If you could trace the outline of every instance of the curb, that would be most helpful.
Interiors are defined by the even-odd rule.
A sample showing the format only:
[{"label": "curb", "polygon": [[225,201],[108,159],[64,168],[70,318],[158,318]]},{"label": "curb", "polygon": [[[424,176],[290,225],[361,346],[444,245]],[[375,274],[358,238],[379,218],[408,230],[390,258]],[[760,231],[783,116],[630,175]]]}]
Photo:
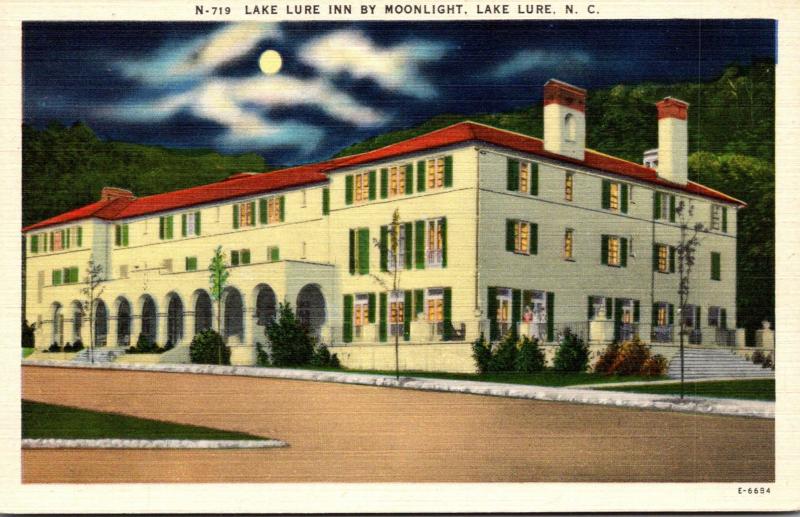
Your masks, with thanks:
[{"label": "curb", "polygon": [[183,364],[141,364],[131,363],[77,364],[60,361],[33,361],[23,360],[22,365],[30,366],[181,373],[255,377],[362,385],[504,397],[555,402],[590,404],[639,409],[654,410],[774,419],[775,402],[765,401],[694,397],[681,400],[672,395],[662,395],[620,392],[568,387],[552,387],[471,381],[402,377],[399,382],[393,377],[371,374],[260,367]]},{"label": "curb", "polygon": [[152,440],[142,439],[60,439],[49,438],[45,439],[22,439],[22,449],[141,449],[251,449],[288,447],[288,443],[278,440],[195,440],[161,439]]}]

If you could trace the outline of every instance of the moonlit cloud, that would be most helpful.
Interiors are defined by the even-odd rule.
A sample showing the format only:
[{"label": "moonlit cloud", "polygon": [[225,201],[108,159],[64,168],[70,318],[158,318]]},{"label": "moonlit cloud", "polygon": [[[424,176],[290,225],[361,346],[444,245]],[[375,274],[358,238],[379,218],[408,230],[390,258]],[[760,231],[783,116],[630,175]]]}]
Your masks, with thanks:
[{"label": "moonlit cloud", "polygon": [[204,37],[197,38],[187,43],[166,45],[145,59],[122,62],[118,66],[125,76],[149,84],[163,84],[178,81],[196,79],[209,74],[222,65],[232,62],[248,54],[261,42],[267,40],[282,40],[282,33],[277,25],[248,22],[228,25]]},{"label": "moonlit cloud", "polygon": [[421,40],[411,41],[391,47],[379,47],[361,31],[343,30],[326,34],[309,42],[300,49],[299,56],[301,60],[324,74],[330,75],[345,74],[357,79],[372,79],[384,89],[419,98],[427,98],[436,97],[437,91],[433,84],[423,77],[420,68],[421,64],[437,61],[442,58],[447,51],[447,46],[441,43]]},{"label": "moonlit cloud", "polygon": [[518,52],[510,59],[500,64],[489,73],[494,77],[503,79],[534,71],[545,71],[551,73],[588,65],[591,59],[589,55],[581,51],[571,51],[563,53],[540,50],[523,50]]}]

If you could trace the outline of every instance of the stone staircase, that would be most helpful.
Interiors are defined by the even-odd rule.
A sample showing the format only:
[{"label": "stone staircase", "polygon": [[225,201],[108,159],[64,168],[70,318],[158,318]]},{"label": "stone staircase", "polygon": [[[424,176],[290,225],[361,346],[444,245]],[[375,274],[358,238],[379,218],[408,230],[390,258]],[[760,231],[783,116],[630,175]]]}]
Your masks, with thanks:
[{"label": "stone staircase", "polygon": [[[684,354],[684,379],[699,379],[729,377],[736,378],[774,378],[774,371],[770,368],[763,368],[758,364],[754,364],[746,359],[726,349],[708,349],[686,348]],[[680,354],[676,353],[671,360],[667,374],[671,378],[680,379]]]},{"label": "stone staircase", "polygon": [[[95,347],[93,354],[94,363],[107,363],[112,362],[119,356],[124,354],[126,349],[123,347]],[[92,359],[90,355],[91,352],[89,348],[85,348],[73,358],[73,362],[86,363],[92,362]]]}]

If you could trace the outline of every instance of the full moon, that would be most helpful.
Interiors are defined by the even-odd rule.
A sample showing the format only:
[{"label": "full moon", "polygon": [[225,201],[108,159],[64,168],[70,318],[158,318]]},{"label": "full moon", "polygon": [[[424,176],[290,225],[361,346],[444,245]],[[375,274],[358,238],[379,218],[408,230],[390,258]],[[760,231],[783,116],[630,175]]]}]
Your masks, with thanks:
[{"label": "full moon", "polygon": [[266,75],[273,75],[279,72],[282,66],[282,57],[277,51],[269,49],[263,52],[259,59],[259,66],[261,71]]}]

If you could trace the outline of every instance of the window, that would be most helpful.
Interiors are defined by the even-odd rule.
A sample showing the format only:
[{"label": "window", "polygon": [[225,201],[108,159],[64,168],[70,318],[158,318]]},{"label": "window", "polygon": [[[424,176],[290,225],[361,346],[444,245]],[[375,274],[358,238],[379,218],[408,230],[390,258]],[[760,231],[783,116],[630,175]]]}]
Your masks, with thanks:
[{"label": "window", "polygon": [[568,171],[565,175],[564,195],[566,201],[573,201],[574,174]]},{"label": "window", "polygon": [[397,257],[394,256],[392,238],[393,225],[389,225],[388,234],[389,239],[387,248],[388,258],[388,271],[402,270],[405,266],[406,240],[406,228],[404,224],[398,224],[396,227],[398,231],[397,250]]},{"label": "window", "polygon": [[162,240],[173,239],[173,216],[159,217],[159,238]]},{"label": "window", "polygon": [[653,248],[653,270],[662,273],[675,273],[675,260],[676,248],[663,244],[655,244]]},{"label": "window", "polygon": [[656,192],[654,194],[654,204],[653,215],[655,220],[668,220],[671,222],[675,222],[676,218],[676,203],[675,196],[664,193]]},{"label": "window", "polygon": [[612,210],[619,210],[620,203],[619,202],[619,190],[620,185],[617,183],[610,183],[610,204],[609,208]]},{"label": "window", "polygon": [[611,319],[611,312],[610,307],[611,299],[603,296],[591,296],[589,299],[590,306],[589,307],[589,319],[592,321],[603,321]]},{"label": "window", "polygon": [[700,323],[699,319],[700,307],[695,305],[686,305],[685,311],[682,315],[682,319],[685,326],[691,329],[695,328],[699,328]]},{"label": "window", "polygon": [[711,306],[708,310],[708,322],[709,326],[715,327],[721,329],[726,329],[727,325],[726,308],[716,307]]},{"label": "window", "polygon": [[428,322],[435,325],[435,332],[437,335],[441,335],[443,331],[444,313],[444,289],[440,288],[427,289],[426,298],[426,313]]},{"label": "window", "polygon": [[357,203],[366,201],[369,199],[370,183],[370,175],[369,171],[364,173],[354,175],[355,184],[354,189],[354,198]]},{"label": "window", "polygon": [[566,229],[564,237],[564,260],[574,260],[573,255],[573,239],[574,229]]},{"label": "window", "polygon": [[114,230],[115,234],[115,245],[119,247],[127,247],[129,244],[129,228],[128,224],[119,224],[115,226]]},{"label": "window", "polygon": [[261,215],[260,220],[261,224],[274,224],[283,221],[283,215],[285,203],[285,198],[282,196],[276,196],[260,200]]},{"label": "window", "polygon": [[530,164],[527,162],[520,163],[519,182],[519,192],[528,192],[529,186]]},{"label": "window", "polygon": [[538,163],[509,159],[507,160],[507,190],[534,195],[538,195]]},{"label": "window", "polygon": [[77,283],[79,281],[78,276],[79,275],[77,267],[67,267],[67,268],[52,270],[52,285],[56,286],[57,285]]},{"label": "window", "polygon": [[620,266],[620,239],[617,237],[609,237],[608,242],[608,265]]},{"label": "window", "polygon": [[329,188],[326,187],[322,189],[322,215],[329,215],[330,209],[330,193]]},{"label": "window", "polygon": [[164,259],[162,263],[163,270],[164,269],[165,269],[167,273],[171,273],[173,269],[173,260],[171,259]]},{"label": "window", "polygon": [[404,298],[404,292],[400,291],[391,291],[389,298],[389,331],[391,336],[402,336],[404,331],[404,319],[405,315]]},{"label": "window", "polygon": [[607,180],[602,180],[602,208],[607,210],[618,211],[622,213],[628,213],[630,186],[623,183],[614,182]]},{"label": "window", "polygon": [[727,233],[727,208],[719,205],[711,205],[710,229]]},{"label": "window", "polygon": [[506,237],[506,250],[520,254],[538,254],[538,225],[527,221],[513,220],[507,220]]},{"label": "window", "polygon": [[233,204],[233,228],[235,229],[243,227],[254,226],[255,224],[255,202],[246,202],[246,203]]},{"label": "window", "polygon": [[186,257],[185,260],[185,270],[188,271],[196,271],[197,269],[197,257]]},{"label": "window", "polygon": [[603,235],[601,239],[601,264],[619,267],[627,267],[627,258],[629,247],[629,239],[617,236],[609,235]]},{"label": "window", "polygon": [[668,247],[665,245],[658,245],[658,272],[668,272]]},{"label": "window", "polygon": [[64,249],[65,245],[64,234],[65,234],[64,230],[61,230],[51,233],[52,251],[60,251]]},{"label": "window", "polygon": [[231,266],[245,265],[250,263],[251,258],[249,249],[243,249],[239,250],[231,250]]},{"label": "window", "polygon": [[369,274],[369,251],[371,246],[368,228],[362,228],[349,231],[349,269],[351,274],[358,274],[360,275]]},{"label": "window", "polygon": [[657,326],[663,327],[668,325],[668,308],[667,304],[657,304],[656,311],[656,322]]},{"label": "window", "polygon": [[34,235],[30,237],[30,252],[33,254],[38,253],[39,249],[38,244],[39,235]]},{"label": "window", "polygon": [[445,160],[443,156],[438,158],[430,159],[427,162],[427,187],[429,190],[443,187],[445,182]]},{"label": "window", "polygon": [[442,266],[443,262],[443,238],[444,218],[427,220],[426,243],[426,266]]},{"label": "window", "polygon": [[182,236],[195,236],[200,235],[201,219],[201,212],[199,211],[185,213],[181,215],[182,231]]},{"label": "window", "polygon": [[396,197],[404,194],[406,190],[406,166],[393,166],[389,168],[389,197]]},{"label": "window", "polygon": [[564,136],[565,140],[569,142],[573,142],[576,140],[577,124],[574,116],[568,113],[564,118]]},{"label": "window", "polygon": [[362,337],[363,333],[363,328],[368,324],[369,306],[369,294],[357,294],[355,297],[353,317],[354,333],[356,337]]},{"label": "window", "polygon": [[119,268],[119,278],[122,279],[127,279],[128,277],[128,272],[129,270],[128,265],[120,265]]},{"label": "window", "polygon": [[721,279],[721,254],[718,252],[711,252],[710,256],[711,260],[711,280],[720,281]]},{"label": "window", "polygon": [[270,262],[276,262],[280,260],[280,256],[279,247],[275,246],[271,246],[267,248],[267,261]]},{"label": "window", "polygon": [[497,288],[497,311],[496,318],[498,325],[500,335],[504,335],[509,331],[511,322],[512,290],[507,288]]}]

